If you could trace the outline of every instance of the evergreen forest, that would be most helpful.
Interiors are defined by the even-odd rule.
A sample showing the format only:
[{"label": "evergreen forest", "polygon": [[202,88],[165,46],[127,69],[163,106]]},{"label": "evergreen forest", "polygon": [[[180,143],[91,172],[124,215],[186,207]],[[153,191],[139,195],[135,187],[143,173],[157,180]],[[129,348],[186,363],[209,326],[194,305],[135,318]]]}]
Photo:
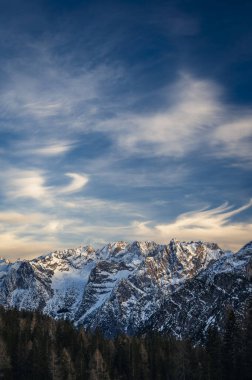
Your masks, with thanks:
[{"label": "evergreen forest", "polygon": [[43,380],[57,379],[66,380],[155,380],[250,380],[252,376],[252,307],[249,307],[242,323],[237,321],[233,309],[227,311],[224,331],[220,334],[215,327],[210,328],[201,344],[196,344],[188,340],[180,340],[166,334],[149,333],[134,337],[124,336],[119,336],[113,339],[105,339],[99,330],[93,333],[74,328],[69,321],[56,321],[44,315],[34,312],[0,309],[0,378],[24,380],[30,379]]}]

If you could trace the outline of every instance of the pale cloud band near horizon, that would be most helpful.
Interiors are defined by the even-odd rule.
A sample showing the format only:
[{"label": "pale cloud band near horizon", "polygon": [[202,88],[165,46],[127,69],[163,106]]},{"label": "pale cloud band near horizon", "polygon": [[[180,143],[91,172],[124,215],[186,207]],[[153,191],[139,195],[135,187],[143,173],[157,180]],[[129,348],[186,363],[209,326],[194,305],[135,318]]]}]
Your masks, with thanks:
[{"label": "pale cloud band near horizon", "polygon": [[[48,221],[46,214],[37,214],[31,215],[12,212],[6,212],[0,213],[0,226],[3,222],[8,227],[5,231],[1,230],[0,235],[1,242],[0,255],[10,259],[14,259],[20,256],[30,258],[42,254],[46,251],[50,251],[61,248],[65,248],[60,240],[57,236],[58,231],[76,234],[81,237],[85,235],[89,237],[88,242],[80,239],[79,245],[84,245],[99,241],[109,242],[108,239],[115,236],[128,238],[128,241],[139,240],[149,241],[152,240],[162,244],[167,244],[170,239],[175,238],[184,241],[205,241],[218,243],[222,249],[235,251],[239,250],[242,246],[251,240],[252,232],[252,223],[246,223],[238,221],[235,222],[230,219],[235,215],[238,215],[252,206],[252,199],[248,203],[236,209],[226,203],[214,209],[206,209],[187,213],[179,215],[175,220],[165,224],[154,224],[150,221],[146,221],[140,222],[136,221],[126,225],[118,224],[113,226],[99,225],[93,226],[78,219],[71,218],[64,220],[55,218]],[[31,236],[23,236],[27,227],[29,227],[31,233],[35,234],[35,239]],[[122,212],[119,207],[118,212]],[[40,236],[39,240],[36,236]]]}]

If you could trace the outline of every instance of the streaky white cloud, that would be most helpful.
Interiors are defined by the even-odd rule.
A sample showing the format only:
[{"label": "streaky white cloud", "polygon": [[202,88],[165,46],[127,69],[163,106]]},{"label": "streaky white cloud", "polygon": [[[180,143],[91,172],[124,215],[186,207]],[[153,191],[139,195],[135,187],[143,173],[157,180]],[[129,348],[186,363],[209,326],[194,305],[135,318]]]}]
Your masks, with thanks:
[{"label": "streaky white cloud", "polygon": [[251,147],[252,139],[252,115],[239,116],[241,117],[229,120],[225,123],[219,126],[214,130],[213,134],[212,145],[219,147],[217,155],[224,157],[231,157],[238,158],[242,159],[246,161],[251,161],[252,157],[252,151]]},{"label": "streaky white cloud", "polygon": [[14,169],[12,168],[0,174],[0,176],[4,185],[2,189],[6,197],[13,199],[14,198],[31,198],[49,206],[56,202],[56,196],[68,194],[79,191],[88,183],[88,176],[75,173],[66,173],[65,175],[71,178],[72,180],[69,185],[63,186],[47,185],[48,178],[44,171],[36,170],[30,169],[32,170]]},{"label": "streaky white cloud", "polygon": [[72,180],[72,181],[69,185],[62,188],[61,188],[59,192],[63,194],[72,193],[80,190],[88,183],[89,179],[87,175],[81,175],[77,173],[66,173],[65,175],[71,178]]},{"label": "streaky white cloud", "polygon": [[203,140],[207,141],[207,138],[222,116],[222,107],[219,100],[220,94],[220,89],[213,83],[209,81],[197,79],[185,73],[176,84],[168,90],[167,109],[145,117],[133,116],[124,122],[125,129],[119,128],[117,134],[115,134],[120,146],[133,153],[138,153],[165,156],[175,156],[180,157],[195,149]]},{"label": "streaky white cloud", "polygon": [[41,123],[46,119],[58,117],[63,121],[67,116],[77,112],[77,107],[81,104],[96,97],[96,88],[98,73],[82,72],[78,76],[70,75],[61,66],[55,67],[56,63],[51,60],[46,62],[43,67],[39,62],[40,76],[34,73],[37,69],[34,64],[23,62],[27,64],[26,69],[21,70],[17,70],[15,60],[12,67],[5,68],[7,72],[13,79],[6,84],[5,92],[0,92],[1,105],[0,110],[4,113],[13,114],[24,119],[28,117]]},{"label": "streaky white cloud", "polygon": [[57,233],[65,230],[65,231],[69,228],[73,228],[74,224],[79,224],[80,222],[78,218],[64,218],[59,215],[43,213],[31,213],[31,214],[19,212],[20,213],[12,212],[4,212],[0,214],[0,232],[11,232],[18,237],[22,238],[29,235],[29,239],[40,240],[46,240],[52,236],[56,236]]},{"label": "streaky white cloud", "polygon": [[83,197],[76,199],[72,198],[59,203],[59,205],[70,212],[76,210],[81,211],[82,215],[88,216],[88,219],[92,218],[96,218],[98,216],[103,217],[105,221],[108,217],[108,215],[111,216],[120,215],[118,216],[124,215],[124,218],[133,217],[139,217],[144,218],[143,213],[140,206],[133,203],[126,202],[122,202],[110,200],[95,198]]},{"label": "streaky white cloud", "polygon": [[[105,132],[114,143],[114,148],[121,155],[160,156],[180,158],[185,156],[192,152],[203,151],[215,158],[228,157],[236,160],[251,161],[250,139],[252,139],[251,122],[251,115],[237,118],[237,114],[249,114],[248,109],[235,108],[225,102],[221,87],[215,82],[202,78],[198,78],[185,72],[180,74],[174,84],[162,89],[163,99],[159,109],[142,116],[131,111],[131,107],[139,102],[139,98],[133,96],[125,98],[123,102],[115,102],[114,98],[104,98],[103,91],[111,78],[119,89],[121,78],[123,74],[123,68],[101,65],[92,71],[88,67],[75,71],[67,70],[63,62],[56,62],[53,53],[53,47],[48,40],[46,46],[32,46],[32,59],[22,58],[20,70],[20,62],[13,60],[11,65],[4,67],[7,79],[4,88],[0,93],[0,113],[14,119],[18,119],[20,123],[10,122],[8,128],[21,129],[28,140],[35,125],[40,134],[46,136],[48,141],[57,141],[58,136],[67,139],[70,135],[77,140],[82,132]],[[45,146],[31,147],[31,152],[43,156],[52,156],[64,153],[71,149],[70,145],[54,142]],[[110,116],[104,116],[100,110],[109,109]],[[184,24],[179,21],[179,27]]]},{"label": "streaky white cloud", "polygon": [[43,136],[35,139],[31,134],[26,136],[25,132],[20,140],[14,140],[9,142],[7,146],[3,146],[0,150],[0,154],[2,158],[2,160],[6,157],[10,156],[18,160],[22,160],[26,161],[29,160],[33,162],[34,166],[46,167],[47,164],[46,159],[50,159],[56,157],[65,158],[64,155],[75,147],[75,142],[73,139],[65,140],[56,139],[52,136]]},{"label": "streaky white cloud", "polygon": [[[103,241],[114,240],[116,237],[121,238],[128,230],[132,231],[132,226],[127,224],[127,220],[132,217],[142,217],[132,204],[121,203],[92,198],[70,199],[59,199],[55,196],[49,208],[45,208],[43,203],[38,202],[37,207],[42,212],[33,212],[29,213],[29,207],[24,212],[24,206],[20,211],[8,210],[0,212],[0,238],[1,240],[0,253],[3,257],[14,259],[18,257],[23,257],[27,258],[42,254],[46,251],[51,251],[55,249],[67,248],[81,244],[91,244]],[[122,224],[115,222],[115,221],[123,215],[124,223]],[[101,217],[104,222],[100,225]],[[90,221],[94,221],[90,226]]]},{"label": "streaky white cloud", "polygon": [[72,130],[75,126],[85,128],[90,122],[89,118],[95,119],[96,111],[100,102],[104,104],[105,100],[101,93],[104,84],[121,76],[119,68],[109,66],[102,62],[91,69],[88,60],[78,68],[69,67],[66,61],[73,58],[70,52],[63,57],[55,56],[55,51],[60,41],[37,40],[32,43],[24,37],[23,44],[29,48],[29,56],[24,55],[12,60],[7,65],[4,60],[2,67],[6,78],[0,91],[0,115],[8,115],[9,120],[18,119],[18,123],[10,121],[8,129],[19,130],[30,133],[35,128],[37,132],[46,133],[50,136],[67,135],[67,131]]},{"label": "streaky white cloud", "polygon": [[252,239],[252,222],[243,222],[232,220],[232,216],[239,214],[252,206],[252,198],[248,203],[239,208],[234,209],[226,203],[214,209],[206,209],[182,214],[173,221],[162,224],[157,224],[152,227],[150,225],[151,222],[140,222],[135,224],[135,234],[141,238],[149,237],[149,238],[163,242],[175,237],[179,239],[188,241],[197,240],[216,242],[225,249],[231,249],[236,250]]},{"label": "streaky white cloud", "polygon": [[63,104],[59,102],[47,102],[46,100],[42,101],[42,99],[40,102],[36,102],[26,103],[23,104],[23,109],[32,115],[36,117],[48,117],[56,115],[57,113],[61,111],[64,105],[65,104]]},{"label": "streaky white cloud", "polygon": [[219,84],[203,78],[198,78],[187,73],[181,73],[175,84],[163,90],[163,104],[160,111],[148,112],[146,116],[130,113],[121,113],[112,119],[97,123],[98,131],[106,130],[115,142],[117,150],[122,155],[136,155],[144,157],[157,156],[181,158],[193,152],[200,152],[217,159],[227,157],[238,162],[242,161],[245,167],[252,158],[251,142],[252,138],[252,116],[248,107],[236,107],[225,102],[225,92]]},{"label": "streaky white cloud", "polygon": [[41,145],[26,144],[25,148],[25,152],[21,152],[20,150],[16,153],[24,155],[30,155],[46,157],[55,156],[63,154],[71,150],[72,148],[72,143],[70,142],[52,142]]},{"label": "streaky white cloud", "polygon": [[[60,233],[68,231],[72,233],[74,240],[75,232],[75,227],[81,226],[81,221],[76,217],[70,216],[67,218],[62,216],[59,210],[56,208],[49,213],[45,212],[35,213],[8,211],[0,212],[0,238],[1,242],[0,251],[0,255],[9,259],[16,259],[19,257],[23,257],[28,258],[43,254],[46,251],[53,251],[54,249],[67,248],[68,244],[64,247],[62,245],[62,236],[60,239]],[[79,237],[78,245],[80,242],[82,237]]]},{"label": "streaky white cloud", "polygon": [[50,187],[45,186],[46,181],[42,171],[36,170],[26,170],[12,169],[8,171],[8,173],[3,176],[3,182],[5,182],[5,192],[8,197],[17,198],[31,198],[41,200],[49,197]]},{"label": "streaky white cloud", "polygon": [[10,210],[6,211],[1,211],[0,214],[0,223],[7,225],[28,224],[41,222],[42,218],[43,218],[45,222],[45,216],[40,213],[32,212],[34,213],[26,213],[26,214],[19,212],[18,212]]},{"label": "streaky white cloud", "polygon": [[[65,247],[72,246],[72,242],[83,243],[94,243],[118,240],[152,240],[162,243],[167,243],[171,238],[175,237],[180,240],[190,241],[194,240],[217,242],[222,248],[236,250],[252,239],[252,222],[248,220],[247,222],[235,221],[233,217],[252,207],[252,199],[237,209],[225,203],[218,207],[211,209],[203,209],[181,214],[174,220],[167,223],[154,223],[150,220],[134,221],[129,220],[118,222],[105,220],[104,223],[90,223],[90,218],[85,213],[81,216],[77,214],[62,213],[62,209],[56,208],[52,210],[51,214],[45,213],[34,213],[30,215],[26,213],[10,211],[0,212],[0,237],[1,241],[0,254],[6,257],[15,258],[20,256],[25,257],[33,257],[42,253],[46,250],[62,248],[62,233],[71,235],[71,242],[65,243]],[[98,212],[101,206],[99,201],[90,200],[79,206],[94,209],[94,205],[98,206]],[[123,211],[120,207],[110,210],[121,216]],[[127,207],[123,216],[127,215]],[[94,211],[94,217],[98,214]]]},{"label": "streaky white cloud", "polygon": [[[192,230],[196,229],[207,230],[215,228],[216,226],[220,227],[226,224],[232,216],[238,214],[252,206],[252,199],[246,204],[239,208],[229,211],[231,207],[226,203],[217,208],[197,211],[195,212],[191,212],[183,214],[176,219],[176,227],[180,228],[191,228]],[[156,228],[161,231],[166,231],[168,225],[164,224],[165,225],[157,225]]]}]

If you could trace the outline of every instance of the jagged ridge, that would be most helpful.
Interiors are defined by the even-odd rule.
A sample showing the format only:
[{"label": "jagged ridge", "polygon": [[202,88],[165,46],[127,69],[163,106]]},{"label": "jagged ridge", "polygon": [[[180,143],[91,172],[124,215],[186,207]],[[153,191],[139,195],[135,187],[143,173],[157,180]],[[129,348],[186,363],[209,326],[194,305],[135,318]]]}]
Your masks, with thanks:
[{"label": "jagged ridge", "polygon": [[195,339],[203,334],[211,324],[215,323],[222,329],[225,308],[232,306],[238,315],[242,315],[245,305],[251,295],[252,261],[252,243],[248,244],[237,253],[225,252],[213,243],[194,242],[186,243],[174,239],[167,245],[160,245],[153,242],[115,242],[97,250],[89,246],[54,252],[29,261],[25,260],[11,263],[3,258],[0,262],[0,302],[3,306],[31,310],[36,309],[55,318],[69,319],[77,325],[93,330],[99,328],[108,336],[113,336],[119,333],[135,334],[147,330],[169,331],[178,337],[190,337]]}]

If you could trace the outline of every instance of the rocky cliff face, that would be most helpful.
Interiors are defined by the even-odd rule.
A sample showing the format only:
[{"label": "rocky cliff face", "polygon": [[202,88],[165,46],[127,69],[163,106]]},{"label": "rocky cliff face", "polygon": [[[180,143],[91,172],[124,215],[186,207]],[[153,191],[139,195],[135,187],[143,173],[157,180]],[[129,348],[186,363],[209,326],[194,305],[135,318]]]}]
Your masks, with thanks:
[{"label": "rocky cliff face", "polygon": [[149,329],[168,332],[180,338],[202,339],[209,326],[214,325],[218,326],[220,330],[224,327],[225,319],[225,311],[231,308],[235,311],[236,315],[240,319],[244,317],[245,308],[252,299],[252,280],[251,276],[252,254],[252,243],[249,243],[236,254],[228,253],[224,254],[221,258],[211,263],[196,276],[188,281],[174,292],[169,297],[164,299],[158,311],[153,314],[144,328]]},{"label": "rocky cliff face", "polygon": [[37,309],[57,319],[62,318],[71,320],[77,325],[93,330],[99,327],[108,337],[120,333],[134,334],[148,330],[168,331],[178,337],[201,337],[211,324],[216,323],[221,329],[226,308],[233,307],[238,315],[242,315],[243,310],[252,293],[251,282],[252,274],[252,243],[248,244],[236,254],[222,251],[215,243],[192,242],[188,243],[173,240],[167,245],[160,245],[153,242],[118,242],[107,245],[101,249],[95,250],[91,246],[61,251],[57,251],[30,261],[18,261],[12,264],[4,260],[0,260],[0,303],[6,307],[13,307],[30,310]]}]

